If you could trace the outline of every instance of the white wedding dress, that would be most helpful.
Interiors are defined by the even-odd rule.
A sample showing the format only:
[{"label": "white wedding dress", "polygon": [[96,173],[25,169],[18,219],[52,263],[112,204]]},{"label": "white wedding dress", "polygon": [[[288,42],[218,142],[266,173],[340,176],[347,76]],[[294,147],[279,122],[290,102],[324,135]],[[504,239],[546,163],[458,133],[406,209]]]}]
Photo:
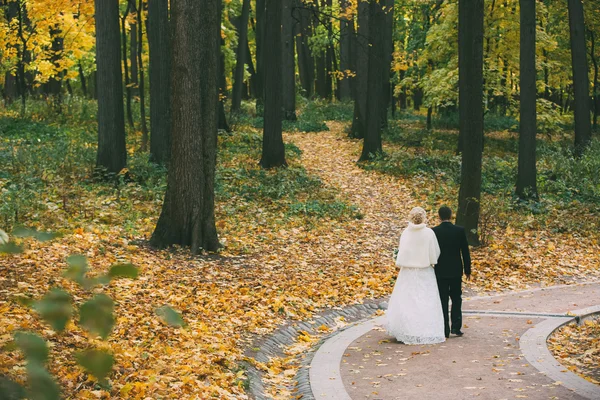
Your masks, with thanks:
[{"label": "white wedding dress", "polygon": [[435,265],[440,254],[439,246],[434,232],[424,224],[416,225],[410,223],[401,236],[396,263],[401,269],[391,296],[388,303],[388,308],[384,318],[384,327],[388,333],[405,344],[432,344],[445,342],[444,327],[444,319],[433,265]]}]

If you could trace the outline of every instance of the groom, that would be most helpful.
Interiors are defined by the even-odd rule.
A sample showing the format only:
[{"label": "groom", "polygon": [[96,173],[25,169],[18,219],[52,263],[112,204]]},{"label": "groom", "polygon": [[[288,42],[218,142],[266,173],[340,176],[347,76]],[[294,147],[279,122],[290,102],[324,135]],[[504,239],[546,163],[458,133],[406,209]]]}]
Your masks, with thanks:
[{"label": "groom", "polygon": [[[441,250],[441,254],[436,265],[435,270],[444,317],[445,335],[447,339],[451,333],[462,337],[462,313],[461,309],[462,301],[462,291],[461,287],[463,271],[469,281],[471,273],[471,261],[468,244],[464,227],[456,226],[450,221],[452,217],[452,212],[450,208],[444,206],[439,209],[439,216],[442,222],[437,227],[433,228]],[[450,326],[448,312],[448,306],[449,296],[452,300],[451,317],[452,330]]]}]

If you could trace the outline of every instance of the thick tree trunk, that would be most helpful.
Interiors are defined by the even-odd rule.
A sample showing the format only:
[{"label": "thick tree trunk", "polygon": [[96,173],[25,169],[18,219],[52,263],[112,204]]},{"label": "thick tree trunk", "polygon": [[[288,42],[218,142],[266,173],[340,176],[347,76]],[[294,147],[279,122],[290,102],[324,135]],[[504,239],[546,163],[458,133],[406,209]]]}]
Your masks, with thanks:
[{"label": "thick tree trunk", "polygon": [[369,2],[358,2],[358,25],[355,51],[356,69],[357,74],[354,97],[354,115],[350,135],[351,137],[360,139],[365,137],[367,110],[367,97],[369,73]]},{"label": "thick tree trunk", "polygon": [[161,214],[151,240],[154,246],[163,247],[175,244],[190,247],[193,254],[197,254],[203,250],[214,251],[220,247],[217,235],[214,212],[214,187],[217,138],[218,77],[220,21],[219,8],[220,0],[171,0],[172,68],[173,73],[171,99],[172,103],[172,157],[169,165],[167,189]]},{"label": "thick tree trunk", "polygon": [[262,156],[260,162],[260,166],[266,169],[283,166],[287,165],[285,158],[285,149],[282,136],[282,76],[281,63],[282,59],[281,48],[281,37],[282,0],[266,0],[266,9],[265,46],[270,50],[265,55],[265,74],[270,78],[265,81],[265,105]]},{"label": "thick tree trunk", "polygon": [[580,156],[589,144],[591,140],[590,105],[589,98],[589,83],[584,20],[583,4],[581,0],[568,0],[568,7],[570,31],[570,37],[573,75],[574,97],[575,133],[575,153]]},{"label": "thick tree trunk", "polygon": [[537,91],[536,86],[536,0],[520,0],[520,120],[520,127],[517,182],[516,187],[517,196],[522,199],[537,199],[536,170],[536,95]]},{"label": "thick tree trunk", "polygon": [[142,60],[143,50],[143,30],[144,22],[143,9],[143,0],[139,0],[139,4],[137,10],[138,29],[137,42],[138,76],[139,76],[138,87],[138,92],[140,100],[140,113],[142,137],[141,151],[145,152],[148,150],[149,136],[146,117],[145,94],[145,81],[143,59]]},{"label": "thick tree trunk", "polygon": [[248,38],[248,24],[250,9],[250,0],[243,0],[241,15],[239,19],[238,30],[238,44],[236,52],[236,64],[234,74],[234,82],[232,92],[232,96],[231,113],[239,113],[241,108],[241,104],[243,88],[246,59],[246,50]]},{"label": "thick tree trunk", "polygon": [[343,76],[339,81],[339,87],[340,99],[344,101],[349,100],[352,96],[352,80],[351,76],[355,68],[352,62],[352,44],[354,32],[354,22],[349,15],[350,0],[340,0],[340,70],[343,74]]},{"label": "thick tree trunk", "polygon": [[148,0],[148,34],[150,57],[149,63],[150,71],[150,123],[151,127],[150,150],[150,158],[152,162],[163,165],[168,165],[171,147],[171,103],[170,99],[171,85],[171,50],[169,26],[169,0]]},{"label": "thick tree trunk", "polygon": [[381,62],[385,57],[385,13],[383,4],[378,0],[370,0],[368,4],[369,6],[369,38],[368,61],[368,78],[367,103],[366,128],[362,152],[359,161],[364,161],[369,160],[382,153],[381,128],[381,119],[383,104],[383,93],[384,85],[383,76],[381,72]]},{"label": "thick tree trunk", "polygon": [[311,51],[309,47],[309,40],[312,35],[311,13],[300,0],[295,1],[294,19],[299,21],[299,29],[300,33],[297,37],[296,44],[298,55],[298,64],[301,84],[307,98],[311,98],[314,94],[315,76],[315,62]]},{"label": "thick tree trunk", "polygon": [[480,212],[480,203],[484,123],[483,96],[483,38],[484,0],[459,0],[459,111],[460,127],[463,143],[460,190],[456,223],[465,227],[470,245],[480,245],[478,227]]},{"label": "thick tree trunk", "polygon": [[126,165],[126,151],[124,121],[122,77],[120,51],[119,7],[118,0],[95,0],[97,71],[98,117],[98,149],[96,166],[103,172],[118,174]]},{"label": "thick tree trunk", "polygon": [[266,0],[256,0],[256,22],[255,31],[256,53],[256,77],[255,81],[256,97],[256,107],[258,115],[262,115],[262,111],[264,96],[265,85],[266,81],[265,79],[264,52],[265,46],[264,44],[266,39],[265,34],[265,28],[267,23],[265,13]]},{"label": "thick tree trunk", "polygon": [[283,104],[282,102],[284,117],[287,121],[296,121],[296,99],[295,76],[295,57],[294,34],[294,20],[292,14],[293,0],[282,0],[283,4],[282,17],[282,62],[281,66],[283,75]]},{"label": "thick tree trunk", "polygon": [[130,32],[129,36],[130,46],[129,56],[130,62],[130,80],[132,87],[132,94],[137,95],[139,91],[138,47],[138,26],[142,25],[139,15],[140,12],[136,4],[136,0],[129,0],[129,8],[132,14],[135,14],[135,23],[130,23]]}]

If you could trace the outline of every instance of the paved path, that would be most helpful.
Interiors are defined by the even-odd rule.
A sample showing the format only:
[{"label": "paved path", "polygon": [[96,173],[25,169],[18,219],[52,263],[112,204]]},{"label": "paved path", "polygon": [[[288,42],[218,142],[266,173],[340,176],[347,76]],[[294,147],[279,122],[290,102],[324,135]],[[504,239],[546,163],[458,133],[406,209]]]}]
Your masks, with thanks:
[{"label": "paved path", "polygon": [[[506,294],[492,297],[467,299],[464,304],[464,337],[452,337],[442,345],[410,346],[399,344],[376,325],[380,320],[370,320],[327,341],[316,354],[311,367],[311,385],[316,399],[424,399],[513,399],[517,398],[540,399],[573,399],[600,398],[600,388],[563,369],[552,357],[544,359],[545,339],[550,331],[571,318],[565,314],[600,304],[600,283],[566,286]],[[520,343],[523,336],[526,348]],[[576,388],[576,393],[565,386]],[[557,377],[564,383],[557,384]]]}]

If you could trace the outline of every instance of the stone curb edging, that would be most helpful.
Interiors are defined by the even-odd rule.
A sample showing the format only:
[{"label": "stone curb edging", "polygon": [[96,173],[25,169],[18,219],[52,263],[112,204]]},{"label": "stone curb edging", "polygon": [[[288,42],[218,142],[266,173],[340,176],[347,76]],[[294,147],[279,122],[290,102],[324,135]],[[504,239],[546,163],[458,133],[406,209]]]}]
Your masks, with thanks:
[{"label": "stone curb edging", "polygon": [[554,357],[547,346],[547,339],[555,330],[574,321],[579,323],[583,320],[595,314],[600,313],[600,305],[575,311],[576,316],[569,319],[561,318],[549,318],[539,323],[534,327],[528,330],[520,339],[520,348],[523,354],[529,363],[541,372],[550,378],[556,381],[561,382],[563,386],[588,399],[600,399],[600,386],[594,384],[582,378],[576,374],[568,370],[557,360]]},{"label": "stone curb edging", "polygon": [[[266,363],[272,358],[285,357],[284,348],[294,343],[302,330],[310,334],[317,334],[317,329],[323,325],[329,328],[336,328],[336,318],[343,317],[350,324],[325,336],[306,353],[302,356],[300,369],[294,378],[296,386],[286,389],[295,391],[304,400],[314,400],[309,374],[310,366],[317,349],[330,338],[352,327],[355,323],[373,315],[381,307],[377,301],[370,301],[363,304],[352,305],[341,309],[331,309],[312,319],[312,324],[306,321],[291,321],[267,336],[259,338],[246,352],[246,356],[262,363]],[[263,372],[248,362],[241,363],[246,369],[248,380],[248,387],[247,392],[251,398],[258,400],[268,400],[262,380]]]}]

